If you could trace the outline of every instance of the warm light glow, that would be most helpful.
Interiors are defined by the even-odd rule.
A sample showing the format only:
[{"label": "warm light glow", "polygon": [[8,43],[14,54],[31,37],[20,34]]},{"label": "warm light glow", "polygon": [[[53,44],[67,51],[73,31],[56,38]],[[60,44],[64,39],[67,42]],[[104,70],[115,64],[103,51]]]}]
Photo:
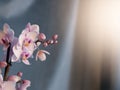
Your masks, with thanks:
[{"label": "warm light glow", "polygon": [[[111,70],[111,74],[113,78],[113,82],[116,82],[116,78],[117,80],[120,76],[120,73],[118,78],[116,75],[118,76],[118,72],[120,72],[119,68],[118,67],[118,62],[120,67],[120,57],[118,57],[120,54],[120,1],[118,0],[85,0],[81,1],[79,16],[80,17],[78,21],[78,28],[79,28],[77,32],[78,39],[77,40],[79,39],[79,45],[77,48],[79,47],[80,52],[84,52],[87,58],[87,62],[86,60],[87,65],[86,65],[89,70],[94,72],[93,77],[95,74],[96,81],[99,83],[95,86],[99,85],[101,74],[101,70],[103,62],[105,63],[105,70],[107,74],[107,71]],[[109,68],[110,66],[111,68],[111,69]],[[119,83],[120,81],[120,80],[118,81]]]}]

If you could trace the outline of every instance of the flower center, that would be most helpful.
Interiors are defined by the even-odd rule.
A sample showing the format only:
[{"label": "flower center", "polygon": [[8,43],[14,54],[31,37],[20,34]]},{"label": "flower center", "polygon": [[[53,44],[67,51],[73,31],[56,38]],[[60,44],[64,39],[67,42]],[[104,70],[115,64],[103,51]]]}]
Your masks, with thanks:
[{"label": "flower center", "polygon": [[27,59],[29,55],[30,54],[23,53],[22,58],[22,60],[27,60]]},{"label": "flower center", "polygon": [[27,47],[31,44],[31,40],[24,40],[23,46]]}]

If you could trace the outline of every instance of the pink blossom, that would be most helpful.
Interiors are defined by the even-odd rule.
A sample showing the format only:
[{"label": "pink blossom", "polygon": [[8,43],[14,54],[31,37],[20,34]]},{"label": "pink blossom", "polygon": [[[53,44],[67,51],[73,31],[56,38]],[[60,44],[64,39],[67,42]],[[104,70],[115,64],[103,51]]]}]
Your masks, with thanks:
[{"label": "pink blossom", "polygon": [[3,78],[1,74],[0,75],[0,90],[16,90],[15,85],[16,87],[16,82],[12,81],[8,80],[10,81],[3,81]]},{"label": "pink blossom", "polygon": [[[43,44],[44,47],[57,43],[58,43],[57,38],[58,40],[58,35],[56,34],[51,38],[53,39],[46,40],[46,37],[44,33],[40,33],[39,35],[39,29],[40,27],[36,24],[30,25],[32,24],[28,23],[25,28],[20,35],[19,38],[14,37],[14,32],[10,27],[8,24],[4,24],[3,29],[3,31],[0,31],[0,44],[4,46],[4,50],[8,51],[7,52],[7,53],[6,57],[3,59],[7,61],[1,61],[0,64],[0,68],[4,68],[5,68],[5,72],[4,77],[6,81],[3,80],[3,77],[1,73],[1,69],[0,70],[0,90],[27,90],[31,83],[29,80],[23,80],[21,79],[23,74],[22,72],[18,72],[17,75],[13,75],[9,76],[7,75],[9,70],[9,68],[12,64],[11,61],[14,62],[19,61],[21,60],[24,64],[29,65],[30,65],[30,63],[28,59],[32,56],[35,50],[39,48],[37,47],[42,44]],[[46,55],[50,55],[50,53],[48,51],[44,50],[39,50],[36,55],[36,60],[40,59],[41,61],[45,61],[46,59]]]},{"label": "pink blossom", "polygon": [[[31,83],[29,80],[21,80],[21,78],[19,76],[15,75],[9,76],[7,80],[8,81],[3,81],[3,78],[1,74],[0,75],[0,90],[27,90],[28,86],[29,87]],[[19,81],[20,81],[20,82],[19,83]]]},{"label": "pink blossom", "polygon": [[9,43],[11,43],[14,39],[14,31],[12,30],[8,24],[4,24],[3,29],[3,31],[0,31],[0,44],[3,45],[5,49],[8,47]]},{"label": "pink blossom", "polygon": [[46,54],[50,55],[48,54],[51,54],[47,51],[43,50],[39,50],[36,55],[36,61],[38,58],[42,61],[45,61],[46,59]]},{"label": "pink blossom", "polygon": [[[3,77],[2,77],[2,74],[0,73],[0,90],[27,90],[27,87],[29,87],[31,83],[29,80],[23,80],[21,79],[21,74],[22,74],[22,72],[17,73],[19,74],[19,75],[12,75],[8,77],[7,81],[3,81]],[[20,76],[19,76],[20,75]]]},{"label": "pink blossom", "polygon": [[16,86],[15,88],[16,83],[11,81],[3,81],[5,82],[1,82],[0,85],[0,90],[16,90]]},{"label": "pink blossom", "polygon": [[27,65],[31,65],[30,64],[28,60],[29,57],[30,59],[31,55],[32,57],[33,51],[29,50],[29,51],[21,48],[21,47],[18,46],[19,48],[13,47],[13,49],[14,55],[13,55],[11,60],[13,61],[11,62],[15,62],[21,59],[22,59],[22,62]]},{"label": "pink blossom", "polygon": [[19,84],[17,88],[17,90],[28,90],[26,89],[30,86],[31,82],[28,80],[23,80],[22,83]]},{"label": "pink blossom", "polygon": [[33,53],[36,48],[36,46],[35,42],[38,38],[39,32],[39,26],[37,25],[32,25],[28,24],[26,28],[25,28],[21,34],[18,39],[18,43],[13,47],[13,51],[14,55],[12,57],[12,61],[15,62],[19,60],[20,59],[22,59],[22,62],[27,65],[30,65],[30,62],[29,64],[28,58],[30,58],[31,57]]},{"label": "pink blossom", "polygon": [[38,34],[39,34],[39,26],[36,24],[31,25],[29,22],[26,26],[26,27],[23,31],[22,33],[35,32]]}]

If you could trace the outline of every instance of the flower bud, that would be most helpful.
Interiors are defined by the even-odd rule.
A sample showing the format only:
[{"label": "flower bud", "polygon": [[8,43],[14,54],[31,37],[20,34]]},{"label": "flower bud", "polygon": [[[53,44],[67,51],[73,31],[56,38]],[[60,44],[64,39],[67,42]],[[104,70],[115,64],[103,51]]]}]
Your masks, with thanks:
[{"label": "flower bud", "polygon": [[40,33],[38,38],[41,42],[42,41],[46,39],[46,37],[44,33]]},{"label": "flower bud", "polygon": [[17,76],[22,77],[23,73],[22,72],[18,72],[17,75]]},{"label": "flower bud", "polygon": [[53,42],[56,44],[59,42],[57,40]]},{"label": "flower bud", "polygon": [[47,41],[46,43],[45,41],[43,44],[44,47],[47,47],[48,45]]},{"label": "flower bud", "polygon": [[52,40],[50,40],[50,44],[53,44],[55,42]]},{"label": "flower bud", "polygon": [[23,84],[26,84],[26,87],[30,86],[31,82],[28,80],[23,80]]},{"label": "flower bud", "polygon": [[55,35],[54,34],[52,38],[54,39],[52,40],[57,40],[58,39],[58,35],[56,34]]}]

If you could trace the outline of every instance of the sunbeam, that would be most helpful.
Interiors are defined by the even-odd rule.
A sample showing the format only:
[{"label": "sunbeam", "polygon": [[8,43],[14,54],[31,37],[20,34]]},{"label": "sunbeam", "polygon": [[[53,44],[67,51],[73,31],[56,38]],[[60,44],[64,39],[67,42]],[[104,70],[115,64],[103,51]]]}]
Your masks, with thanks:
[{"label": "sunbeam", "polygon": [[59,62],[57,64],[56,71],[53,77],[53,80],[50,82],[53,82],[49,85],[48,90],[69,90],[69,85],[71,66],[72,58],[72,54],[73,50],[72,50],[73,48],[75,28],[76,24],[77,16],[77,12],[78,8],[79,0],[75,0],[75,2],[74,0],[71,6],[73,7],[71,7],[72,9],[70,13],[69,21],[67,21],[71,23],[68,23],[68,28],[65,29],[67,29],[65,33],[66,33],[66,38],[65,36],[66,40],[65,38],[63,45],[65,47],[62,47],[60,52],[62,53],[59,55],[59,60],[58,58]]}]

